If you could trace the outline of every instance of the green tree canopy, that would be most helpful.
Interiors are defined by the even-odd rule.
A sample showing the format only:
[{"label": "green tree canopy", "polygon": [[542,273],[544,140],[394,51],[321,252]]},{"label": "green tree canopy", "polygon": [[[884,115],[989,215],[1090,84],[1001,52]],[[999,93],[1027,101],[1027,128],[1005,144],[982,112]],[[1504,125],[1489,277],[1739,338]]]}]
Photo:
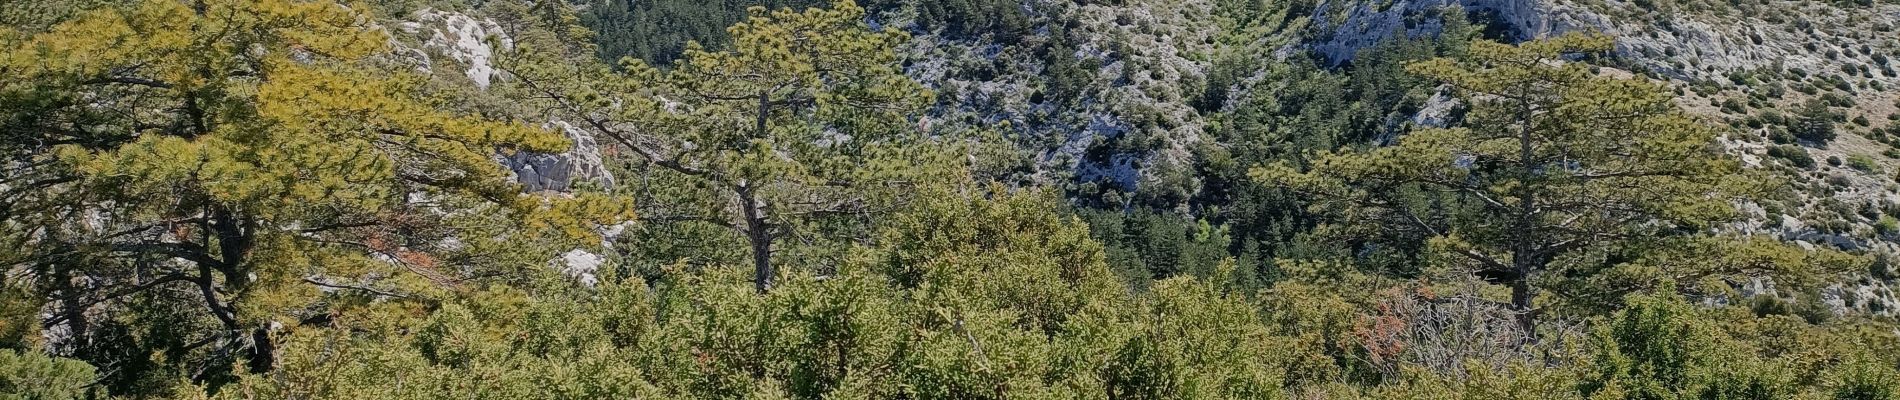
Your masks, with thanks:
[{"label": "green tree canopy", "polygon": [[1061,199],[1048,193],[991,186],[989,190],[936,191],[896,213],[835,272],[787,271],[773,291],[759,294],[744,270],[677,268],[660,281],[606,279],[591,290],[563,290],[560,285],[534,285],[530,291],[497,284],[446,298],[427,315],[352,316],[324,329],[299,330],[285,340],[284,367],[268,375],[254,374],[215,394],[215,398],[273,397],[443,399],[472,398],[1075,398],[1261,398],[1279,394],[1284,342],[1262,325],[1257,306],[1225,285],[1186,277],[1161,281],[1149,292],[1128,291],[1107,269],[1100,244],[1090,238],[1085,224],[1061,213]]},{"label": "green tree canopy", "polygon": [[[1632,266],[1619,272],[1645,271],[1636,280],[1650,283],[1600,288],[1615,292],[1647,288],[1664,279],[1702,279],[1711,274],[1760,275],[1814,264],[1804,259],[1785,264],[1755,259],[1703,275],[1657,269],[1671,266],[1630,259],[1629,248],[1665,252],[1681,248],[1653,244],[1673,237],[1705,235],[1717,224],[1737,218],[1732,204],[1763,186],[1744,177],[1737,162],[1721,153],[1715,131],[1681,112],[1667,91],[1648,81],[1608,76],[1571,57],[1609,51],[1612,39],[1597,34],[1573,34],[1514,46],[1483,41],[1470,44],[1468,60],[1437,59],[1411,64],[1406,70],[1443,82],[1464,95],[1470,109],[1461,127],[1419,129],[1390,146],[1361,151],[1321,152],[1304,171],[1284,163],[1253,169],[1253,177],[1316,197],[1310,209],[1333,216],[1329,234],[1376,238],[1380,230],[1402,230],[1427,236],[1440,261],[1510,287],[1510,303],[1527,327],[1540,310],[1534,302],[1539,290],[1565,286],[1566,281],[1596,277],[1610,266]],[[1751,252],[1700,253],[1715,256],[1756,254]],[[1808,253],[1783,249],[1799,259]]]},{"label": "green tree canopy", "polygon": [[662,71],[630,58],[621,72],[559,62],[560,57],[526,51],[506,66],[523,81],[521,85],[549,100],[560,118],[575,118],[637,157],[642,175],[669,185],[657,185],[643,209],[654,221],[677,221],[722,226],[740,234],[747,243],[759,291],[768,289],[776,273],[773,258],[786,249],[777,247],[780,238],[797,235],[808,241],[851,236],[849,228],[831,235],[811,235],[821,225],[856,220],[882,209],[917,185],[961,175],[961,161],[944,151],[913,121],[930,100],[930,91],[901,74],[894,50],[907,36],[894,30],[871,31],[862,23],[864,10],[847,0],[822,9],[770,11],[755,6],[749,19],[730,28],[731,49],[714,52],[691,46],[670,70]]},{"label": "green tree canopy", "polygon": [[[525,123],[444,111],[424,80],[384,59],[391,40],[360,11],[331,2],[226,0],[187,2],[153,0],[91,11],[39,33],[0,35],[0,132],[0,151],[9,159],[0,193],[0,259],[29,271],[23,278],[9,273],[5,286],[30,285],[55,303],[41,326],[66,329],[69,349],[88,361],[119,366],[109,385],[171,378],[138,368],[157,352],[194,379],[214,379],[240,355],[254,371],[273,369],[273,326],[296,326],[301,319],[323,314],[325,293],[349,289],[385,293],[351,284],[383,278],[379,286],[449,284],[469,276],[544,265],[551,254],[528,254],[502,243],[546,243],[544,250],[599,242],[592,228],[630,216],[617,203],[593,196],[522,196],[508,171],[495,162],[496,152],[560,151],[567,139]],[[138,342],[133,352],[93,353],[115,339]]]},{"label": "green tree canopy", "polygon": [[15,400],[56,400],[85,398],[93,391],[91,387],[95,377],[95,368],[81,361],[51,357],[37,352],[23,352],[8,350],[0,350],[0,399]]}]

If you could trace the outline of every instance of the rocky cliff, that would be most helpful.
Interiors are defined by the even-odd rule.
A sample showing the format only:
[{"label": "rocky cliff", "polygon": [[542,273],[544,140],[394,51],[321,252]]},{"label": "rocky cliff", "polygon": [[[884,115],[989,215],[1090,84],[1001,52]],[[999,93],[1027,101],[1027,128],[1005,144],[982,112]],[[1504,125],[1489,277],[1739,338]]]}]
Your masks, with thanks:
[{"label": "rocky cliff", "polygon": [[[422,9],[394,25],[404,34],[397,35],[397,44],[423,72],[458,72],[477,93],[485,89],[496,79],[507,79],[494,65],[496,53],[513,49],[514,40],[494,19],[473,15],[469,12]],[[548,121],[544,127],[562,132],[572,141],[573,147],[566,152],[555,154],[528,153],[524,152],[498,156],[498,160],[515,172],[518,181],[529,191],[569,191],[576,183],[610,188],[615,182],[615,178],[602,159],[602,149],[593,135],[564,121]]]}]

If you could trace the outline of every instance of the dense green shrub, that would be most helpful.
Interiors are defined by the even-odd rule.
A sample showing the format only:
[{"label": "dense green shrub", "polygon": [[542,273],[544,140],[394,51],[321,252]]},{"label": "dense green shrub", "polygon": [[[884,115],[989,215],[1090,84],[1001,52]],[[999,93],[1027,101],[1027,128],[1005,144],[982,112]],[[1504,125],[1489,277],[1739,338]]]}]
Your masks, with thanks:
[{"label": "dense green shrub", "polygon": [[1824,144],[1836,137],[1835,121],[1837,114],[1830,109],[1827,103],[1818,99],[1813,99],[1803,103],[1791,125],[1793,134],[1800,139],[1816,143]]},{"label": "dense green shrub", "polygon": [[[941,30],[944,34],[957,38],[969,38],[982,35],[993,35],[988,39],[1001,43],[1013,43],[1030,33],[1031,28],[1029,19],[1019,0],[947,0],[914,2],[919,28],[928,31]],[[887,1],[893,7],[906,2],[898,1]],[[882,2],[873,1],[866,4],[875,8]]]},{"label": "dense green shrub", "polygon": [[1865,155],[1859,154],[1852,154],[1845,161],[1845,165],[1853,169],[1869,173],[1876,173],[1880,172],[1880,167],[1873,159]]},{"label": "dense green shrub", "polygon": [[78,360],[49,357],[37,351],[24,352],[0,349],[0,399],[37,400],[57,400],[90,398],[98,394],[94,385],[96,378],[94,367]]},{"label": "dense green shrub", "polygon": [[1830,377],[1831,394],[1833,399],[1844,400],[1860,400],[1893,399],[1900,396],[1900,376],[1895,373],[1891,367],[1866,358],[1856,358]]},{"label": "dense green shrub", "polygon": [[[1093,236],[1104,243],[1109,265],[1138,285],[1144,285],[1150,281],[1179,276],[1209,277],[1222,262],[1228,258],[1228,245],[1232,242],[1225,227],[1214,226],[1205,221],[1187,221],[1176,215],[1142,208],[1127,212],[1092,210],[1079,210],[1078,215],[1089,224]],[[1241,269],[1241,275],[1234,277],[1253,285],[1255,270],[1251,267]]]},{"label": "dense green shrub", "polygon": [[630,57],[657,65],[665,65],[682,56],[688,42],[696,42],[712,50],[722,50],[730,40],[726,32],[727,27],[744,20],[747,7],[762,6],[771,9],[788,8],[801,9],[827,5],[828,0],[587,0],[580,22],[596,33],[594,40],[599,58],[610,64],[617,64],[622,57]]}]

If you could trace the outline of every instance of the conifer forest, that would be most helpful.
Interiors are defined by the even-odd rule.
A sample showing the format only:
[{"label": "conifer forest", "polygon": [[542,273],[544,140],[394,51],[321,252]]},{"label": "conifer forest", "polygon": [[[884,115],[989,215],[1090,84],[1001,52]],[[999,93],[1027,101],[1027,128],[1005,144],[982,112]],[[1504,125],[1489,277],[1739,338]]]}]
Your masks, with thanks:
[{"label": "conifer forest", "polygon": [[1244,399],[1595,400],[1900,399],[1900,29],[1899,0],[0,0],[0,399]]}]

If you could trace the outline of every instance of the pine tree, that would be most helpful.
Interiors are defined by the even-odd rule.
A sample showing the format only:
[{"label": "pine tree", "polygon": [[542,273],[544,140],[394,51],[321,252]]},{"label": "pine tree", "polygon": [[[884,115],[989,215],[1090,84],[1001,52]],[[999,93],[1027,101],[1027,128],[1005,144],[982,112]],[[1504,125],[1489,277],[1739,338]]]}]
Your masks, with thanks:
[{"label": "pine tree", "polygon": [[[37,325],[64,328],[71,338],[65,349],[97,363],[121,365],[105,382],[116,390],[142,379],[168,384],[170,377],[123,366],[148,365],[156,351],[194,379],[215,380],[238,358],[256,372],[274,369],[274,327],[296,327],[302,319],[323,316],[325,293],[344,292],[402,299],[392,287],[452,285],[468,276],[545,265],[547,249],[598,243],[593,227],[629,216],[616,201],[589,195],[559,197],[522,195],[507,170],[493,160],[497,152],[560,151],[567,139],[519,121],[501,121],[441,110],[421,76],[383,65],[390,41],[362,12],[336,3],[283,0],[148,1],[93,11],[42,32],[0,42],[0,128],[6,137],[0,148],[9,161],[0,191],[0,259],[30,273],[3,283],[9,287],[32,286],[56,309]],[[352,283],[379,279],[380,289]]]},{"label": "pine tree", "polygon": [[668,65],[685,53],[687,42],[697,42],[711,49],[724,49],[732,42],[725,29],[735,23],[744,22],[748,16],[747,8],[758,6],[770,9],[783,8],[804,8],[826,5],[825,0],[732,0],[710,1],[682,0],[588,0],[582,20],[587,26],[601,35],[594,42],[599,44],[598,58],[611,63],[627,56],[657,65]]},{"label": "pine tree", "polygon": [[1795,137],[1820,145],[1824,146],[1837,136],[1835,124],[1836,115],[1830,108],[1827,102],[1817,98],[1808,100],[1801,105],[1793,122],[1792,130]]},{"label": "pine tree", "polygon": [[[1715,240],[1700,234],[1736,216],[1731,203],[1759,186],[1745,181],[1736,161],[1721,155],[1714,131],[1681,112],[1666,91],[1649,81],[1608,77],[1569,57],[1609,51],[1612,39],[1595,34],[1572,34],[1515,46],[1489,42],[1472,42],[1469,62],[1439,58],[1409,65],[1407,70],[1443,82],[1465,95],[1471,106],[1462,127],[1419,130],[1401,138],[1396,145],[1362,151],[1345,150],[1316,154],[1309,169],[1298,170],[1286,163],[1254,169],[1253,177],[1316,197],[1312,210],[1336,217],[1326,230],[1349,237],[1375,237],[1382,230],[1413,232],[1429,238],[1430,246],[1445,262],[1510,288],[1510,302],[1528,333],[1539,309],[1535,300],[1540,289],[1575,288],[1565,281],[1587,280],[1613,266],[1645,262],[1629,260],[1627,249],[1643,248],[1652,255],[1707,248],[1682,243]],[[1667,271],[1654,279],[1698,279],[1725,274],[1795,272],[1774,260],[1752,259],[1728,264],[1709,260],[1710,269],[1696,272]],[[1677,266],[1681,263],[1658,262],[1647,267]],[[1604,291],[1632,290],[1628,287],[1605,287]],[[1560,290],[1559,296],[1583,294]]]},{"label": "pine tree", "polygon": [[75,360],[51,357],[35,352],[21,352],[10,350],[0,350],[0,398],[13,399],[40,399],[51,400],[93,398],[97,396],[91,384],[94,379],[94,367]]},{"label": "pine tree", "polygon": [[563,118],[575,118],[637,157],[645,179],[656,181],[646,207],[653,221],[678,221],[722,226],[741,234],[749,251],[758,290],[767,291],[776,273],[773,259],[780,237],[807,234],[827,223],[859,220],[918,185],[958,174],[955,159],[942,152],[912,119],[932,99],[929,91],[903,75],[893,51],[907,36],[894,30],[870,31],[862,22],[864,10],[847,0],[825,9],[767,11],[755,6],[748,21],[731,27],[731,50],[711,52],[692,44],[670,70],[663,71],[629,58],[621,72],[560,62],[561,57],[525,52],[506,64],[525,88],[549,100]]}]

